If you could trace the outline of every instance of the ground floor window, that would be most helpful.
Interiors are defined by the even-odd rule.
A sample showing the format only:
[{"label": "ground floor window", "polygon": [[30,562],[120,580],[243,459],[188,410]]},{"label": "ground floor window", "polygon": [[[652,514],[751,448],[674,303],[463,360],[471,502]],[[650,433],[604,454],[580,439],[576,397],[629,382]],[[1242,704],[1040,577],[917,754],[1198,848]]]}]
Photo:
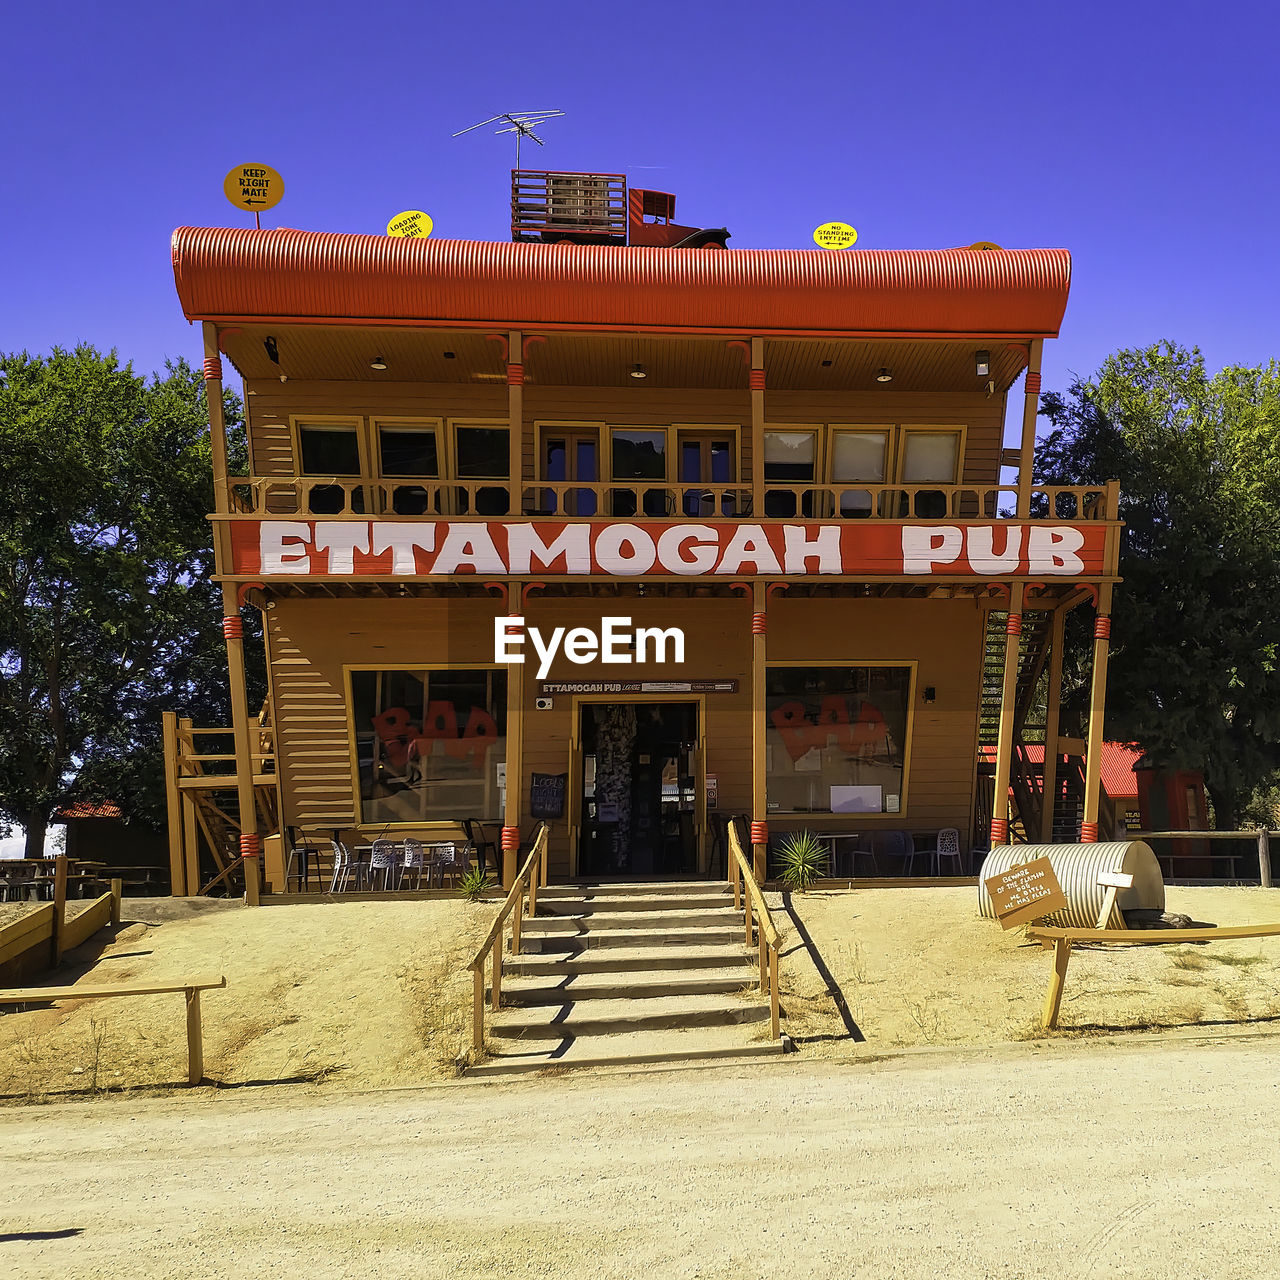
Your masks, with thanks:
[{"label": "ground floor window", "polygon": [[362,822],[366,824],[502,818],[505,796],[506,670],[477,668],[442,670],[363,670],[350,673]]},{"label": "ground floor window", "polygon": [[766,767],[768,808],[773,811],[807,813],[892,813],[901,812],[912,672],[909,666],[878,667],[770,667],[767,676],[766,719]]}]

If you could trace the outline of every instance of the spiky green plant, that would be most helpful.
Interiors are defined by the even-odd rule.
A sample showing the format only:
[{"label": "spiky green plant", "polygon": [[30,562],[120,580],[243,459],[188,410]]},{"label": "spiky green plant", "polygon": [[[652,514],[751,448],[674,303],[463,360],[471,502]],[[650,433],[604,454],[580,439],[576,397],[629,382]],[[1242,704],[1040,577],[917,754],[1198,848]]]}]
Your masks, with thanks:
[{"label": "spiky green plant", "polygon": [[490,889],[496,887],[497,882],[490,878],[486,871],[479,867],[471,867],[460,879],[457,887],[459,894],[471,901],[478,901],[484,897]]},{"label": "spiky green plant", "polygon": [[801,831],[789,834],[782,843],[777,854],[778,879],[785,888],[803,893],[810,888],[818,878],[826,873],[828,864],[828,850],[815,834],[809,831]]}]

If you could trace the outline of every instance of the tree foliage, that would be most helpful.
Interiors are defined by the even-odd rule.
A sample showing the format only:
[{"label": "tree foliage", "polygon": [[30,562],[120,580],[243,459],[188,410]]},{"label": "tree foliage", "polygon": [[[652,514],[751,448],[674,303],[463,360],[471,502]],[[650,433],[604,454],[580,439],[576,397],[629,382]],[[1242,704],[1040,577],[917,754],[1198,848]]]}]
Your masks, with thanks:
[{"label": "tree foliage", "polygon": [[1106,715],[1107,737],[1138,743],[1157,764],[1203,769],[1219,828],[1235,826],[1252,791],[1267,783],[1280,765],[1280,623],[1274,605],[1280,594],[1280,366],[1229,367],[1210,377],[1200,352],[1167,343],[1112,354],[1092,380],[1076,379],[1065,394],[1045,393],[1041,410],[1054,428],[1038,450],[1036,480],[1053,485],[1121,481],[1122,584],[1116,589]]},{"label": "tree foliage", "polygon": [[[64,799],[114,800],[129,817],[159,824],[164,806],[160,712],[169,708],[207,723],[228,716],[220,593],[209,580],[214,565],[208,513],[214,507],[203,379],[185,361],[167,365],[165,375],[146,380],[116,358],[84,346],[47,355],[0,354],[0,486],[5,499],[0,521],[0,817],[27,825],[29,851],[40,848],[49,814]],[[227,395],[226,408],[241,453],[240,402]]]}]

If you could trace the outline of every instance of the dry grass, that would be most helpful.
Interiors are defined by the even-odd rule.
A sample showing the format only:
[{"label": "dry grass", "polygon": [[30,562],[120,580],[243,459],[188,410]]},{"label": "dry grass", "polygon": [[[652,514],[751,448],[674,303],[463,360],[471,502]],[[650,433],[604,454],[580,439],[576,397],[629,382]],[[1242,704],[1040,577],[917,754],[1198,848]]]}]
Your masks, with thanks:
[{"label": "dry grass", "polygon": [[[60,985],[78,978],[98,984],[171,980],[209,971],[225,974],[229,987],[202,995],[207,1077],[221,1085],[267,1084],[286,1081],[361,1087],[423,1083],[452,1076],[469,1040],[472,984],[466,964],[493,918],[494,904],[435,899],[422,902],[368,902],[247,909],[221,907],[157,925],[136,924],[123,929],[90,969],[58,973]],[[181,995],[156,995],[32,1008],[0,1016],[0,1096],[14,1102],[129,1090],[157,1091],[179,1086],[186,1074],[185,1022]]]},{"label": "dry grass", "polygon": [[[870,1046],[978,1044],[1042,1038],[1039,1019],[1050,967],[1050,953],[978,916],[973,888],[940,888],[815,891],[790,898],[854,1022]],[[1259,1022],[1280,1017],[1280,938],[1177,947],[1077,948],[1071,961],[1060,1023],[1062,1034]],[[771,898],[777,924],[784,930],[781,982],[789,1032],[809,1051],[845,1053],[850,1038],[834,998],[777,895]],[[1170,888],[1168,909],[1222,925],[1280,920],[1280,892],[1249,888]]]}]

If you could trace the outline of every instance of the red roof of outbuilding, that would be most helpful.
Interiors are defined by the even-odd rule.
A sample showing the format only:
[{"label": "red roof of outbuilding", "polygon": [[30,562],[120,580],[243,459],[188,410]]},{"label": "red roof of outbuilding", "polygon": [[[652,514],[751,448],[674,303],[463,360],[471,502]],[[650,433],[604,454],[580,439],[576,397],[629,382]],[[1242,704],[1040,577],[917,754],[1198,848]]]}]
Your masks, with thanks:
[{"label": "red roof of outbuilding", "polygon": [[73,803],[58,810],[54,815],[55,820],[98,818],[118,819],[123,816],[122,809],[113,802],[92,803],[83,801]]},{"label": "red roof of outbuilding", "polygon": [[[1100,776],[1104,792],[1113,799],[1134,798],[1138,793],[1137,781],[1133,769],[1142,753],[1140,747],[1119,743],[1103,743],[1100,766]],[[1044,744],[1029,744],[1024,748],[1030,763],[1042,765],[1044,758]],[[995,746],[985,746],[980,749],[983,759],[994,762],[996,755]]]},{"label": "red roof of outbuilding", "polygon": [[181,228],[173,234],[172,255],[178,294],[188,319],[469,327],[520,327],[648,332],[1028,337],[1057,336],[1070,283],[1070,256],[1066,250],[715,250],[444,240],[278,230]]}]

